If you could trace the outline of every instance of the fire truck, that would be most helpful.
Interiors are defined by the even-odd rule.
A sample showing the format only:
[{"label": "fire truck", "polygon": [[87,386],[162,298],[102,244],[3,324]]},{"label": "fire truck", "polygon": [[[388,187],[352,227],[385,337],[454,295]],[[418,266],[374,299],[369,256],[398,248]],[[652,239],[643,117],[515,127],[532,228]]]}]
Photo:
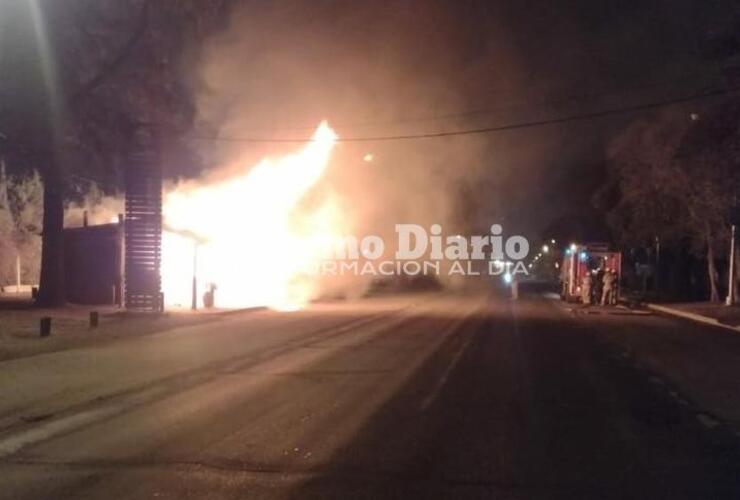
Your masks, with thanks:
[{"label": "fire truck", "polygon": [[617,278],[615,283],[616,287],[614,295],[618,300],[622,273],[622,252],[610,251],[608,245],[603,243],[591,243],[583,244],[573,243],[565,250],[560,268],[560,294],[562,299],[566,301],[581,301],[581,285],[583,278],[587,273],[598,274],[599,269],[604,270],[608,269],[616,272]]}]

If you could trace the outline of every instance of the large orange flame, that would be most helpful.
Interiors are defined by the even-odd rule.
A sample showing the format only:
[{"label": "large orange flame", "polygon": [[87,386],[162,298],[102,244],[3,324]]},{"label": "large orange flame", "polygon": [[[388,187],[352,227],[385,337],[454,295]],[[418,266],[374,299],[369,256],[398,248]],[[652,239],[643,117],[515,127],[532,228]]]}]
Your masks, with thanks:
[{"label": "large orange flame", "polygon": [[193,271],[193,256],[197,240],[197,273],[200,296],[208,283],[216,283],[216,304],[221,307],[245,307],[263,305],[283,309],[299,308],[309,300],[314,292],[311,280],[301,278],[301,272],[316,256],[301,243],[307,232],[332,233],[338,215],[329,200],[311,214],[295,214],[296,208],[306,193],[320,179],[328,164],[337,136],[326,122],[322,122],[309,142],[298,152],[278,158],[267,158],[243,174],[212,184],[183,185],[166,194],[163,211],[166,230],[163,236],[162,275],[165,302],[170,305],[190,305]]}]

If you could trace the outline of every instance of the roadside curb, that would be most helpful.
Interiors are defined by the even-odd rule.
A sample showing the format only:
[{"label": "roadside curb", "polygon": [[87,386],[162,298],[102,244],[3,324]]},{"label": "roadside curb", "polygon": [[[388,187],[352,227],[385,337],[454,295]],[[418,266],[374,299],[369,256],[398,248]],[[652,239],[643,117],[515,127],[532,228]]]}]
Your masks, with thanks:
[{"label": "roadside curb", "polygon": [[651,303],[646,303],[645,306],[650,309],[656,311],[666,314],[714,326],[723,328],[740,334],[740,325],[738,327],[722,323],[715,318],[713,318],[690,312],[680,310],[673,308]]}]

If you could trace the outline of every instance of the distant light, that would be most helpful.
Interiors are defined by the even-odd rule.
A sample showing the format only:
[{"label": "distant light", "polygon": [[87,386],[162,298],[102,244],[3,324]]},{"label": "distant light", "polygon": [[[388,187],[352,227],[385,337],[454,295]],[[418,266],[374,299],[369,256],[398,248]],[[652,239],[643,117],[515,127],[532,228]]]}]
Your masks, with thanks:
[{"label": "distant light", "polygon": [[363,160],[366,162],[371,162],[374,160],[374,156],[372,153],[368,153],[363,156]]},{"label": "distant light", "polygon": [[556,269],[558,269],[560,267],[558,262],[554,262],[556,263],[554,264]]},{"label": "distant light", "polygon": [[507,272],[503,276],[504,281],[508,284],[510,284],[512,281],[512,276],[511,274]]},{"label": "distant light", "polygon": [[574,252],[577,250],[577,245],[575,243],[571,243],[570,248],[571,251]]},{"label": "distant light", "polygon": [[586,260],[588,256],[586,252],[581,252],[580,254],[580,258],[583,262],[584,261]]},{"label": "distant light", "polygon": [[528,266],[529,269],[530,267],[530,270],[533,266],[533,265],[531,262]]},{"label": "distant light", "polygon": [[697,113],[690,113],[690,119],[693,121],[698,121],[700,117],[701,116]]},{"label": "distant light", "polygon": [[555,245],[556,244],[556,240],[554,239],[552,239],[550,240],[551,244]]},{"label": "distant light", "polygon": [[550,250],[548,245],[546,243],[544,246],[543,244],[542,250],[544,253],[548,253],[549,251]]}]

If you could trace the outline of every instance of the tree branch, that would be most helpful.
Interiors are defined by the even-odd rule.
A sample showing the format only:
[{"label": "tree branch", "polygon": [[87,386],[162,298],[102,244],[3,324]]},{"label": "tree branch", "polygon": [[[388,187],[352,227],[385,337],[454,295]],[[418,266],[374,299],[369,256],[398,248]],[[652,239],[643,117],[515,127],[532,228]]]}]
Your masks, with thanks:
[{"label": "tree branch", "polygon": [[70,101],[73,105],[87,96],[98,87],[118,69],[132,52],[140,39],[145,33],[148,26],[148,14],[151,0],[145,0],[142,5],[138,20],[137,27],[127,41],[122,47],[118,54],[93,77],[85,83],[71,97]]}]

